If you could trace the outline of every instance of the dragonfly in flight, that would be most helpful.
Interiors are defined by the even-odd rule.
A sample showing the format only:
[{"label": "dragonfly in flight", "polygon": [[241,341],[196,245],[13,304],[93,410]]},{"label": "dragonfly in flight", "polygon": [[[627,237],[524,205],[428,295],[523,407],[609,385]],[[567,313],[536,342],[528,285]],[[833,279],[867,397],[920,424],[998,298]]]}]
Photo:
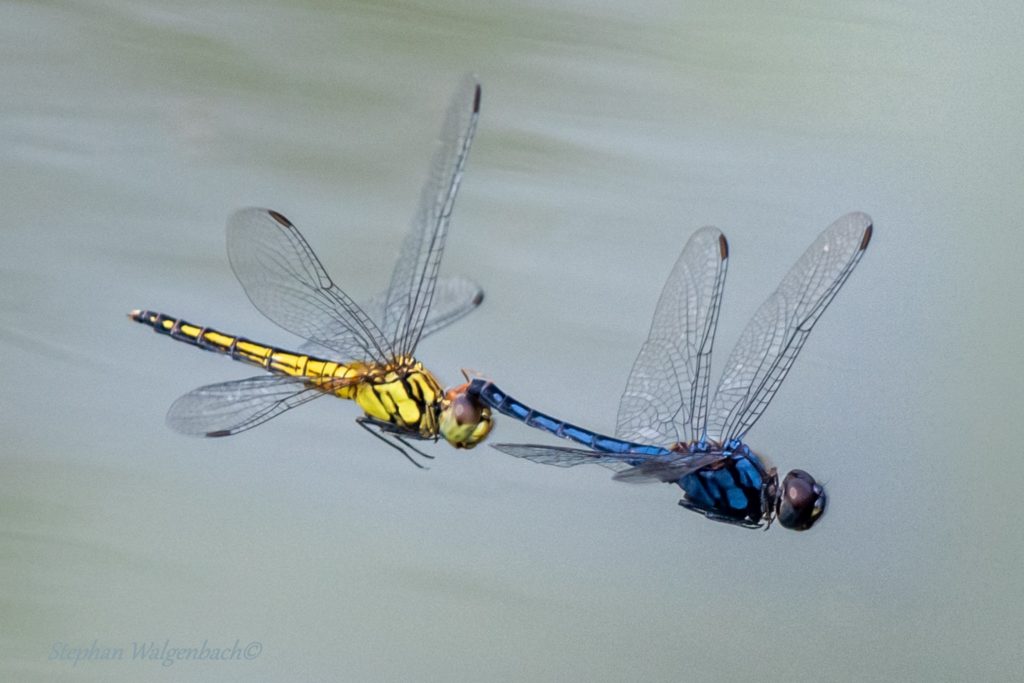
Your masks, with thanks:
[{"label": "dragonfly in flight", "polygon": [[364,412],[356,422],[421,467],[409,451],[431,459],[409,440],[437,440],[440,436],[457,448],[471,448],[487,437],[492,425],[490,409],[469,400],[459,388],[443,391],[438,379],[413,356],[419,341],[467,314],[481,303],[484,292],[474,283],[462,277],[437,277],[454,203],[479,117],[481,87],[474,79],[467,79],[453,97],[415,219],[404,241],[387,290],[359,305],[335,284],[296,227],[278,211],[250,207],[232,214],[227,223],[227,250],[231,267],[254,306],[277,325],[307,340],[296,352],[274,347],[149,310],[134,310],[128,317],[174,339],[264,369],[268,374],[200,387],[178,398],[166,415],[169,426],[184,434],[214,437],[233,435],[257,426],[297,406],[327,394],[355,401]]},{"label": "dragonfly in flight", "polygon": [[587,448],[501,443],[492,446],[506,454],[564,468],[593,462],[616,471],[615,479],[633,482],[656,481],[678,484],[684,494],[679,504],[710,519],[749,528],[769,527],[775,518],[783,527],[806,531],[824,515],[827,498],[824,487],[804,470],[789,471],[779,487],[777,471],[743,441],[777,392],[816,322],[857,265],[870,241],[873,229],[870,216],[853,212],[838,219],[815,240],[749,322],[728,359],[713,399],[709,400],[711,354],[730,252],[724,234],[709,226],[693,234],[676,263],[661,294],[648,337],[633,366],[619,408],[615,437],[605,436],[533,410],[485,379],[475,378],[464,391],[480,404],[554,435],[580,443]]}]

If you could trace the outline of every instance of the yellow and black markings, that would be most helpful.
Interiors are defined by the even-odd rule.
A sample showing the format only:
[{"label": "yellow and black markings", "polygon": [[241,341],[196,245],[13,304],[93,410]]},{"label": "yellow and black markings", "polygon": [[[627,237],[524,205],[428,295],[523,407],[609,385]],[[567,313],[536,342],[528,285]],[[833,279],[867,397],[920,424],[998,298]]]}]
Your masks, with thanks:
[{"label": "yellow and black markings", "polygon": [[318,358],[265,345],[152,311],[134,310],[128,316],[133,320],[151,327],[157,332],[205,350],[227,355],[233,359],[260,367],[272,373],[299,377],[322,378],[323,390],[344,399],[354,399],[367,415],[375,419],[415,430],[423,437],[434,438],[438,435],[437,410],[443,392],[436,378],[418,362],[411,358],[402,358],[384,367],[358,362],[347,364]]}]

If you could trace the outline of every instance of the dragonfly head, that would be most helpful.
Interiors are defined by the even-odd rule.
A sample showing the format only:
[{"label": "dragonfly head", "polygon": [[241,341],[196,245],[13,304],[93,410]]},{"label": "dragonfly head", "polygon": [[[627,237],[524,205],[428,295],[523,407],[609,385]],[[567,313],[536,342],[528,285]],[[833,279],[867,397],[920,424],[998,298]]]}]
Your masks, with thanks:
[{"label": "dragonfly head", "polygon": [[783,482],[777,505],[777,520],[784,527],[799,531],[810,529],[824,514],[827,501],[827,496],[823,487],[809,474],[801,469],[788,472]]},{"label": "dragonfly head", "polygon": [[486,438],[493,426],[491,409],[468,391],[468,383],[447,390],[441,401],[439,423],[440,433],[447,441],[457,448],[472,448]]}]

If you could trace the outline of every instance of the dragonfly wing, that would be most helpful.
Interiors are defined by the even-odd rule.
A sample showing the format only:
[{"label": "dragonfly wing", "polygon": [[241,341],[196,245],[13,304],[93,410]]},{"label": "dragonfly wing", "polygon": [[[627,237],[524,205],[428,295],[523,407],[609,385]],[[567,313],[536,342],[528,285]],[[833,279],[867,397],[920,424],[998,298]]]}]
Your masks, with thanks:
[{"label": "dragonfly wing", "polygon": [[663,482],[673,483],[677,482],[686,475],[722,459],[723,455],[719,452],[682,454],[670,459],[652,459],[621,471],[614,476],[614,480],[632,483]]},{"label": "dragonfly wing", "polygon": [[728,246],[724,235],[714,227],[705,227],[694,234],[686,244],[663,289],[656,308],[649,335],[633,365],[619,408],[616,435],[626,440],[663,445],[702,439],[708,408],[708,394],[711,354],[727,268]]},{"label": "dragonfly wing", "polygon": [[421,333],[422,338],[448,326],[468,314],[481,304],[484,298],[484,293],[482,288],[474,282],[466,278],[458,276],[437,278],[433,301]]},{"label": "dragonfly wing", "polygon": [[475,79],[468,77],[453,97],[442,132],[441,140],[432,162],[429,178],[422,191],[419,207],[410,230],[405,239],[388,288],[383,319],[383,327],[398,355],[412,355],[424,331],[432,301],[452,211],[478,120],[481,90]]},{"label": "dragonfly wing", "polygon": [[[484,293],[480,286],[463,276],[438,277],[432,305],[421,335],[425,337],[451,324],[475,309],[483,301]],[[300,346],[300,352],[312,355],[328,355],[340,346],[347,346],[359,350],[358,338],[353,335],[347,326],[336,323],[325,328],[324,337],[331,339],[333,348],[329,348],[318,342],[308,342]],[[360,306],[374,321],[382,319],[387,293],[383,291]],[[355,356],[344,356],[349,359]]]},{"label": "dragonfly wing", "polygon": [[597,464],[616,471],[628,470],[651,457],[649,456],[630,454],[610,454],[584,449],[542,445],[498,443],[492,444],[493,448],[514,457],[526,459],[537,463],[562,467],[571,467],[584,464]]},{"label": "dragonfly wing", "polygon": [[817,238],[784,278],[778,288],[760,307],[741,335],[727,362],[710,411],[708,436],[725,443],[742,438],[757,420],[775,395],[816,322],[859,262],[871,238],[872,226],[870,217],[862,213],[852,213],[838,219]]},{"label": "dragonfly wing", "polygon": [[199,387],[183,395],[173,403],[167,414],[167,424],[176,431],[188,435],[213,437],[230,435],[253,428],[292,408],[324,395],[327,388],[322,381],[317,383],[309,378],[269,375],[260,375],[254,377]]},{"label": "dragonfly wing", "polygon": [[346,294],[334,284],[311,248],[296,228],[283,215],[267,209],[247,208],[236,212],[229,218],[227,228],[227,251],[232,268],[252,303],[267,317],[285,329],[332,351],[345,360],[364,360],[385,363],[393,356],[393,349],[375,322]]}]

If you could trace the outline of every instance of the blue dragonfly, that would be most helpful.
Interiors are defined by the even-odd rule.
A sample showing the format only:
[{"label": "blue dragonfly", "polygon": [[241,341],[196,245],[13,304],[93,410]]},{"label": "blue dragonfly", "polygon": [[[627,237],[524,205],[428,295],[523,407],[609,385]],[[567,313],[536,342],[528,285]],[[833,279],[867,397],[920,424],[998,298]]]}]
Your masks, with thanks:
[{"label": "blue dragonfly", "polygon": [[714,227],[702,228],[688,240],[661,293],[648,337],[633,366],[619,408],[615,437],[605,436],[533,410],[484,378],[473,379],[465,390],[466,398],[554,435],[582,444],[585,448],[505,443],[493,444],[496,449],[513,456],[560,467],[594,463],[616,471],[614,479],[631,482],[657,481],[677,484],[685,493],[678,504],[713,520],[749,528],[769,527],[775,518],[784,528],[808,530],[824,515],[827,499],[825,490],[809,473],[797,469],[788,473],[779,487],[777,471],[743,441],[777,392],[816,322],[857,265],[870,241],[873,227],[869,215],[853,212],[838,219],[815,240],[749,322],[729,358],[713,398],[709,400],[711,356],[729,255],[726,237]]}]

